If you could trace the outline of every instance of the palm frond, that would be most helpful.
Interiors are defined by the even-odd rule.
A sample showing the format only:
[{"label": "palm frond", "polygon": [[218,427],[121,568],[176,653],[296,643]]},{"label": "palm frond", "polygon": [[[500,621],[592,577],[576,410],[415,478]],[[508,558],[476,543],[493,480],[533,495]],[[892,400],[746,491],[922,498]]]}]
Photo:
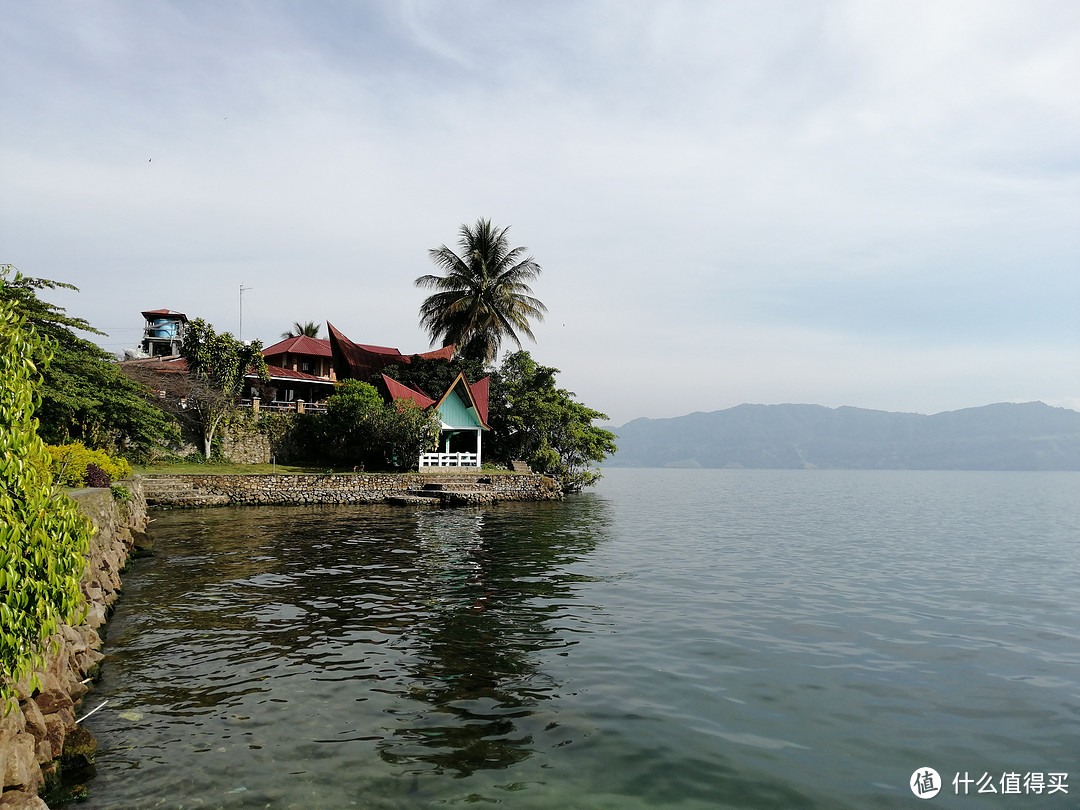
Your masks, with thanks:
[{"label": "palm frond", "polygon": [[429,332],[432,343],[457,344],[465,351],[482,354],[486,360],[494,360],[504,337],[521,346],[519,334],[535,340],[529,321],[542,321],[548,308],[533,296],[529,283],[539,277],[542,269],[524,247],[511,247],[508,238],[509,227],[496,227],[488,220],[480,218],[472,226],[462,225],[459,230],[458,253],[444,245],[429,251],[429,259],[443,271],[443,275],[426,274],[415,279],[415,286],[436,291],[420,305],[420,325]]}]

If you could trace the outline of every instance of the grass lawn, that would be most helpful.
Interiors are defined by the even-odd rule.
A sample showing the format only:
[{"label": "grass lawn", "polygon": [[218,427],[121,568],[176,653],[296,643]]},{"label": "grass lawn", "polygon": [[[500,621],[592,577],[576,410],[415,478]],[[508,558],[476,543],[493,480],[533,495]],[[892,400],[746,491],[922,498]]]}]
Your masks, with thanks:
[{"label": "grass lawn", "polygon": [[[266,475],[271,474],[296,475],[322,475],[335,473],[350,474],[354,472],[353,467],[303,466],[276,464],[243,464],[226,462],[202,463],[180,463],[166,463],[133,468],[134,474],[219,475]],[[478,474],[476,468],[425,468],[425,473],[452,474]],[[506,470],[484,469],[483,473],[497,472],[507,474]]]},{"label": "grass lawn", "polygon": [[133,468],[135,474],[248,475],[285,474],[293,475],[302,474],[353,473],[352,468],[333,468],[325,466],[300,466],[280,464],[243,464],[226,462],[214,463],[165,463]]}]

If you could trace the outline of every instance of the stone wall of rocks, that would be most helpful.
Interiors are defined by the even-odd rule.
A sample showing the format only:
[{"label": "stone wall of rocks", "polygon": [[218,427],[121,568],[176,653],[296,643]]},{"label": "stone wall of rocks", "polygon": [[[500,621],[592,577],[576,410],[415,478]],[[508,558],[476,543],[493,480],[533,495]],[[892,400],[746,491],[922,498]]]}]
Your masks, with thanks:
[{"label": "stone wall of rocks", "polygon": [[242,464],[259,464],[270,463],[272,455],[270,440],[265,434],[248,431],[244,432],[238,431],[233,434],[226,433],[222,440],[222,455],[230,462]]},{"label": "stone wall of rocks", "polygon": [[0,773],[3,777],[3,792],[0,796],[0,808],[29,808],[47,810],[47,806],[39,797],[39,791],[54,785],[64,764],[77,765],[92,761],[95,746],[92,737],[75,723],[87,709],[80,706],[103,655],[98,651],[102,642],[96,630],[104,624],[111,605],[118,599],[121,587],[120,574],[133,548],[139,543],[147,523],[146,504],[140,478],[122,482],[133,498],[127,502],[116,500],[111,489],[85,489],[69,493],[97,528],[88,552],[88,564],[80,585],[87,602],[86,622],[76,627],[64,625],[52,641],[57,642],[56,651],[48,657],[46,668],[37,674],[41,687],[33,687],[30,678],[17,685],[18,707],[0,718]]},{"label": "stone wall of rocks", "polygon": [[147,501],[152,506],[186,507],[230,504],[247,505],[274,504],[334,504],[400,502],[415,503],[414,498],[430,498],[434,505],[453,505],[518,500],[524,501],[557,500],[563,496],[558,485],[552,478],[537,474],[489,474],[449,473],[383,474],[357,473],[353,474],[298,475],[153,475],[143,477]]}]

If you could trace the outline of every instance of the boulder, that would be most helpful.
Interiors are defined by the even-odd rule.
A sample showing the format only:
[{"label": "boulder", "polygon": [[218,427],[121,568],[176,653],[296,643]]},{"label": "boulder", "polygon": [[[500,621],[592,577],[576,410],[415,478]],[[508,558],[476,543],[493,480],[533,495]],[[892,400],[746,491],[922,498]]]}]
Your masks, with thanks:
[{"label": "boulder", "polygon": [[43,739],[46,735],[46,727],[44,715],[40,709],[39,704],[34,700],[28,700],[21,703],[20,706],[25,717],[24,730],[32,735],[37,740]]},{"label": "boulder", "polygon": [[70,730],[64,740],[62,755],[63,768],[67,769],[82,767],[93,764],[98,746],[96,740],[88,730],[80,726]]},{"label": "boulder", "polygon": [[6,745],[8,755],[4,775],[4,785],[21,788],[28,791],[36,791],[43,780],[37,760],[36,742],[32,735],[24,732],[14,736]]},{"label": "boulder", "polygon": [[58,681],[52,679],[55,684],[44,689],[33,698],[42,714],[47,715],[56,713],[63,709],[70,709],[74,705],[72,699],[62,687]]},{"label": "boulder", "polygon": [[49,810],[48,805],[35,793],[14,790],[3,793],[0,797],[0,807],[4,810]]},{"label": "boulder", "polygon": [[56,759],[62,754],[64,742],[67,730],[66,718],[61,714],[50,715],[45,717],[46,730],[45,741],[47,741],[51,750],[51,758]]}]

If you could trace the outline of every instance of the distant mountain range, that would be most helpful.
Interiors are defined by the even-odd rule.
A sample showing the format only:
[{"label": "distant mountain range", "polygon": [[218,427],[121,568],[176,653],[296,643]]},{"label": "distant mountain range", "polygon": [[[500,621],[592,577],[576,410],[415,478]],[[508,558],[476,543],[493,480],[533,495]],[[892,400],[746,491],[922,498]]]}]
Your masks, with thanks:
[{"label": "distant mountain range", "polygon": [[814,405],[742,405],[725,410],[666,419],[639,418],[614,430],[619,450],[604,463],[610,467],[778,468],[1014,470],[1080,470],[1080,412],[1035,402],[1021,404],[1005,403],[928,415],[889,412],[846,407],[833,409]]}]

